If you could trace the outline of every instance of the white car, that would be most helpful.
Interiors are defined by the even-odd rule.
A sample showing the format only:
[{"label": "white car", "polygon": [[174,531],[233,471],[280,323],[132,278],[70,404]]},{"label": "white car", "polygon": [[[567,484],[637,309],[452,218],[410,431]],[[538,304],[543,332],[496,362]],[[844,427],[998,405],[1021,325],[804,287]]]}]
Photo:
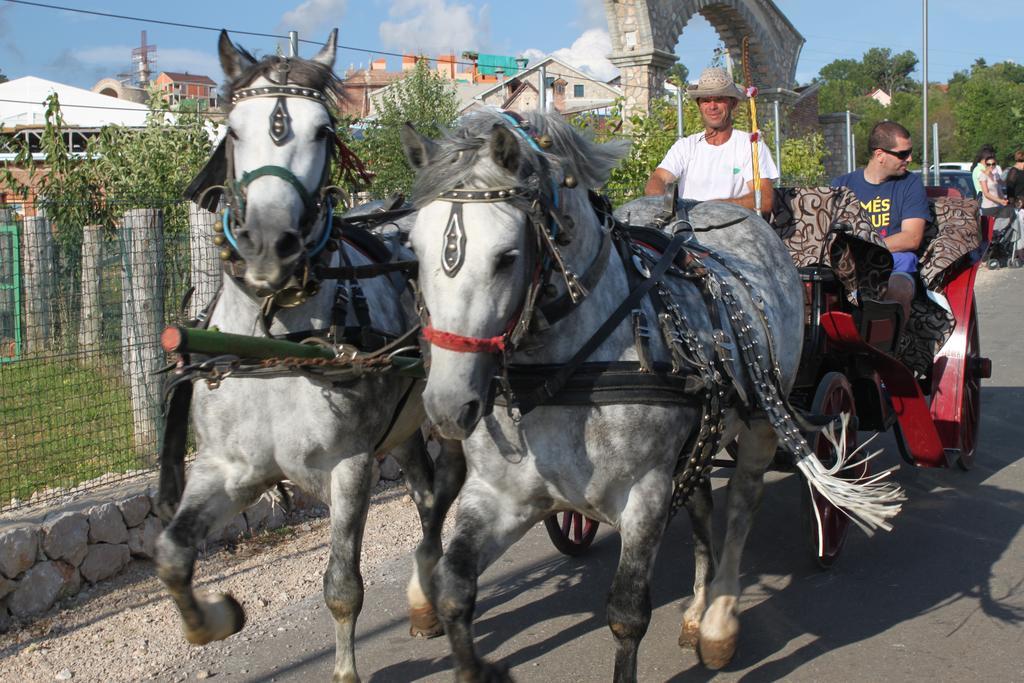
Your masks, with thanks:
[{"label": "white car", "polygon": [[[954,170],[971,171],[972,164],[969,162],[939,162],[939,171]],[[933,172],[935,167],[933,165],[929,167],[929,171]]]}]

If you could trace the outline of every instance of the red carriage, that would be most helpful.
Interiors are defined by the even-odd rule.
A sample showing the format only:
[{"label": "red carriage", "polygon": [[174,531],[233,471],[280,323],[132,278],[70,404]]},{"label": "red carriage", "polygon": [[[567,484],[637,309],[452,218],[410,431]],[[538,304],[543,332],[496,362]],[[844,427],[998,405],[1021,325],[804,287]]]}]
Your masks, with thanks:
[{"label": "red carriage", "polygon": [[[894,431],[900,453],[909,464],[922,467],[971,467],[976,452],[980,414],[980,381],[990,376],[992,363],[981,355],[974,287],[976,273],[992,234],[992,218],[980,216],[977,204],[946,188],[929,188],[932,215],[921,256],[919,295],[906,322],[898,304],[880,301],[892,267],[892,257],[863,214],[851,192],[829,188],[777,189],[772,223],[790,250],[805,286],[806,328],[800,372],[791,396],[793,405],[812,415],[850,414],[852,427],[847,433],[847,449],[856,447],[857,431]],[[822,567],[830,566],[840,553],[850,521],[845,514],[805,487],[807,526],[814,556]],[[561,512],[545,521],[554,546],[567,555],[582,555],[593,540],[599,525],[576,512]],[[822,434],[808,434],[808,440],[824,460],[832,450]],[[788,464],[780,456],[778,465],[785,470]],[[715,461],[728,467],[731,460]]]}]

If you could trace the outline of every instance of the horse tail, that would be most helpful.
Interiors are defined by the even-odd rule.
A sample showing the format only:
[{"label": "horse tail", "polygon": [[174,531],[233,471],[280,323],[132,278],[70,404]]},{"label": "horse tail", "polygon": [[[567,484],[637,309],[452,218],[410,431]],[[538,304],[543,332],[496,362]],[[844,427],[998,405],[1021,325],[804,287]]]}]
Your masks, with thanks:
[{"label": "horse tail", "polygon": [[724,302],[731,318],[737,321],[733,329],[760,406],[765,412],[783,448],[794,456],[795,463],[811,487],[870,535],[876,529],[892,530],[889,520],[899,513],[905,494],[898,484],[886,480],[896,468],[892,467],[878,473],[868,474],[867,463],[882,452],[864,453],[870,439],[851,453],[846,452],[847,415],[843,415],[841,436],[837,438],[832,424],[821,430],[835,452],[835,462],[830,468],[824,465],[807,443],[785,397],[778,365],[775,360],[774,343],[771,327],[763,311],[761,298],[752,292],[742,276],[737,276],[754,305],[753,309],[765,332],[768,346],[767,354],[758,354],[759,342],[752,336],[753,320],[741,306],[730,286],[719,282]]},{"label": "horse tail", "polygon": [[866,447],[878,434],[872,436],[850,453],[846,452],[849,415],[845,412],[841,416],[841,432],[837,438],[833,424],[822,429],[822,434],[829,442],[836,456],[832,467],[825,467],[801,437],[793,451],[797,467],[805,477],[809,485],[833,505],[848,515],[850,519],[870,535],[877,528],[891,531],[892,525],[887,521],[899,513],[905,494],[899,485],[885,481],[897,467],[891,467],[876,473],[869,473],[868,462],[882,453],[881,449],[871,452],[866,452]]},{"label": "horse tail", "polygon": [[166,523],[173,518],[184,491],[185,483],[185,472],[184,461],[187,444],[188,422],[193,390],[192,382],[188,379],[174,378],[165,391],[164,427],[159,455],[160,470],[156,511],[160,519]]}]

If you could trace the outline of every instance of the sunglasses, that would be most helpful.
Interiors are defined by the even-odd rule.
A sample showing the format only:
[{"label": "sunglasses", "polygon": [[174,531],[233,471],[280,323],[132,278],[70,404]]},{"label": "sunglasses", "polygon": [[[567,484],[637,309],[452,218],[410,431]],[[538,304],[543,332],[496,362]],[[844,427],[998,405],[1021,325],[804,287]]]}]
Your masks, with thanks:
[{"label": "sunglasses", "polygon": [[892,150],[881,148],[875,148],[880,150],[901,160],[906,160],[910,157],[912,153],[912,149],[900,150]]},{"label": "sunglasses", "polygon": [[994,161],[990,162],[986,162],[985,165],[991,167],[991,166],[995,166],[998,164]]}]

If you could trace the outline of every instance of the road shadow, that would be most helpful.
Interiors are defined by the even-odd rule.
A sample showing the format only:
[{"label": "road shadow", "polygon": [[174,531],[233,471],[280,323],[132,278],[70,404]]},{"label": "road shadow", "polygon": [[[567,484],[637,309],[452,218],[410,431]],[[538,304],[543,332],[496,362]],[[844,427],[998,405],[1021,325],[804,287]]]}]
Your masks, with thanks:
[{"label": "road shadow", "polygon": [[[744,554],[741,645],[725,672],[749,681],[780,680],[825,653],[877,636],[895,625],[963,600],[977,601],[977,610],[992,620],[1016,627],[1024,622],[1023,579],[1003,590],[993,585],[993,569],[1024,524],[1024,494],[991,481],[1022,458],[1024,427],[1016,408],[1024,399],[1024,388],[985,388],[982,393],[982,435],[973,470],[922,470],[903,465],[893,476],[907,491],[908,499],[892,530],[869,537],[854,529],[840,559],[830,572],[817,568],[801,520],[800,482],[794,475],[776,476],[766,485],[764,498]],[[618,558],[618,536],[607,533],[580,560],[553,555],[509,576],[484,577],[474,628],[479,653],[488,657],[521,634],[523,645],[499,658],[515,672],[540,656],[597,630],[609,646],[594,655],[612,662],[613,639],[605,624],[605,600]],[[661,548],[652,587],[652,602],[655,609],[674,605],[678,615],[688,602],[693,576],[689,523],[684,515],[672,522]],[[415,680],[451,671],[448,657],[411,659],[382,668],[371,677],[375,681]],[[691,655],[678,660],[683,669],[669,680],[708,680],[714,676]],[[577,617],[572,626],[551,633],[538,625],[566,615]],[[722,486],[715,491],[717,537],[721,539],[725,492]],[[894,443],[888,435],[883,442],[886,464],[899,463]],[[544,598],[523,604],[515,597],[542,587]],[[806,641],[809,634],[814,638],[783,657],[776,656],[795,640]],[[779,578],[789,576],[789,585],[779,590]],[[950,636],[963,626],[962,621],[949,626]]]}]

